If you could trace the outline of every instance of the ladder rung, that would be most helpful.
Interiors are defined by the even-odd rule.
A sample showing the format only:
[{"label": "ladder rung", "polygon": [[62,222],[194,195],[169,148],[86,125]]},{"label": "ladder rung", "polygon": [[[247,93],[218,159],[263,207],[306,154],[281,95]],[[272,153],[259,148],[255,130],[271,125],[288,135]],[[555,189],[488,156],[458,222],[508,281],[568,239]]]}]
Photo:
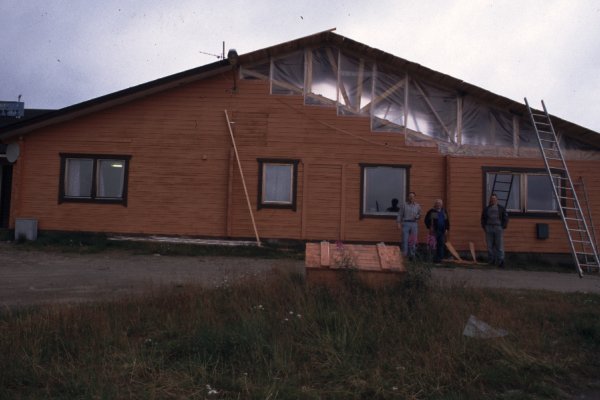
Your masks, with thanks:
[{"label": "ladder rung", "polygon": [[557,143],[556,142],[556,140],[544,139],[540,138],[539,140],[545,142]]}]

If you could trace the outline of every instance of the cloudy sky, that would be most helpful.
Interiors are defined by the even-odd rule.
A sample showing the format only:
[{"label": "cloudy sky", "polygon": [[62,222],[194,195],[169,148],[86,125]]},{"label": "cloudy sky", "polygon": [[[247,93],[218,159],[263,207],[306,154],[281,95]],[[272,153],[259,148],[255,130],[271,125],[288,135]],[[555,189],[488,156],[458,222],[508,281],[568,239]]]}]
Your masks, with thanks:
[{"label": "cloudy sky", "polygon": [[339,34],[521,102],[525,96],[536,107],[543,98],[551,114],[600,132],[600,0],[515,0],[495,1],[473,0],[380,0],[376,2],[361,0],[269,0],[177,0],[105,0],[101,1],[75,0],[0,0],[0,101],[16,101],[20,94],[27,108],[60,108],[218,60],[224,41],[227,49],[234,48],[241,54],[332,28]]}]

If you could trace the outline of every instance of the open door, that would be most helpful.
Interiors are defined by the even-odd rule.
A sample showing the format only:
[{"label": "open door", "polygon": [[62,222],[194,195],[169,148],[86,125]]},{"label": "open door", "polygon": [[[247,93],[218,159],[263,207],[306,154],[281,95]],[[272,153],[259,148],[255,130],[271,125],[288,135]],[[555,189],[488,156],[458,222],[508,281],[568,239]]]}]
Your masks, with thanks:
[{"label": "open door", "polygon": [[0,228],[8,228],[9,224],[10,212],[10,205],[13,167],[11,164],[3,163],[1,162],[4,161],[0,159]]}]

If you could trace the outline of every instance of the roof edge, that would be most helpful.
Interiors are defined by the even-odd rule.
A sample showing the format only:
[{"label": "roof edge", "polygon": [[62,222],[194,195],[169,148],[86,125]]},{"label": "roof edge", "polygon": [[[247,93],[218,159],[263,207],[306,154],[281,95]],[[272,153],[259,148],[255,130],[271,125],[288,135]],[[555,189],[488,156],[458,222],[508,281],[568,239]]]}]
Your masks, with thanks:
[{"label": "roof edge", "polygon": [[205,78],[227,70],[231,68],[230,62],[226,59],[205,65],[134,86],[56,110],[19,122],[0,128],[0,142],[47,126],[66,121],[98,111],[118,105],[162,91]]}]

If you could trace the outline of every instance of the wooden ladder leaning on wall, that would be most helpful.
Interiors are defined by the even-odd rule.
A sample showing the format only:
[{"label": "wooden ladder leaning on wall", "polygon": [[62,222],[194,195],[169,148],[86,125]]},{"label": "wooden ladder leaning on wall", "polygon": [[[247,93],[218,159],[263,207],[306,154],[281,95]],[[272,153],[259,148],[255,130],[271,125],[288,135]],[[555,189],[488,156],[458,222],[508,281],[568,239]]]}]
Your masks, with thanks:
[{"label": "wooden ladder leaning on wall", "polygon": [[572,254],[580,277],[584,276],[582,266],[589,272],[600,270],[600,262],[595,244],[590,231],[590,225],[583,214],[580,202],[561,150],[559,144],[558,139],[545,105],[542,100],[543,113],[531,109],[525,97],[525,104],[528,110],[538,141],[547,172],[551,182],[557,204],[567,235]]}]

